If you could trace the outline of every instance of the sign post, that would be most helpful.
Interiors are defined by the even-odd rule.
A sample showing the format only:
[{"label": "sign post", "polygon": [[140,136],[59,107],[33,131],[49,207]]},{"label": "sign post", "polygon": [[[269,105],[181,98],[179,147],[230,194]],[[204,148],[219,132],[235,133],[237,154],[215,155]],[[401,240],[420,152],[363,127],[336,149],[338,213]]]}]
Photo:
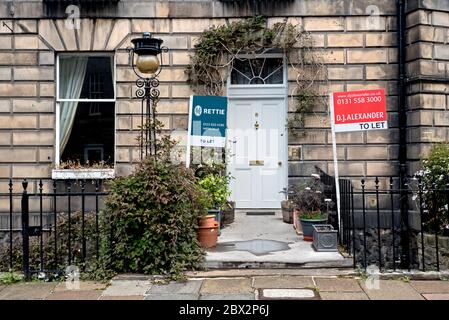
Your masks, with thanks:
[{"label": "sign post", "polygon": [[341,215],[340,202],[340,195],[338,165],[336,142],[336,132],[349,132],[388,129],[385,94],[384,89],[376,89],[372,90],[365,90],[346,92],[335,92],[330,95],[331,123],[333,147],[334,177],[335,175],[337,210],[338,228],[341,235],[341,228],[340,219]]},{"label": "sign post", "polygon": [[227,97],[215,96],[190,96],[189,116],[186,161],[186,167],[190,167],[190,152],[191,146],[212,147],[225,147],[226,142],[225,135],[226,137],[227,113]]}]

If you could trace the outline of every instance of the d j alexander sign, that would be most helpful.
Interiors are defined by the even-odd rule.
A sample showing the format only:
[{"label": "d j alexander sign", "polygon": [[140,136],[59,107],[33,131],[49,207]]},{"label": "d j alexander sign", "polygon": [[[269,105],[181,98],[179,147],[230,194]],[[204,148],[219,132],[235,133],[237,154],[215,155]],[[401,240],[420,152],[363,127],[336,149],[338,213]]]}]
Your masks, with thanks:
[{"label": "d j alexander sign", "polygon": [[227,116],[227,97],[211,96],[191,96],[190,100],[189,121],[189,137],[191,146],[216,147],[225,147],[226,122]]},{"label": "d j alexander sign", "polygon": [[332,94],[331,105],[333,125],[335,126],[335,132],[345,132],[383,129],[387,129],[387,117],[385,95],[384,89],[376,89],[374,90],[366,90],[347,92],[335,92]]}]

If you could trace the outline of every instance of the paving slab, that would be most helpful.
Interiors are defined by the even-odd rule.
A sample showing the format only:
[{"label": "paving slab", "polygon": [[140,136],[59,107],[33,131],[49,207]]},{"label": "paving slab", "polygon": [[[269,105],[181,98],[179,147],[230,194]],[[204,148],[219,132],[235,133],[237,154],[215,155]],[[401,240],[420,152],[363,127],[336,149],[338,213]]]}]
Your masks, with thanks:
[{"label": "paving slab", "polygon": [[[104,283],[92,281],[80,281],[79,284],[79,289],[75,289],[78,290],[88,291],[91,290],[104,290],[109,285],[106,283]],[[71,287],[72,284],[70,282],[67,286],[66,282],[58,282],[53,291],[56,292],[61,291],[72,290]]]},{"label": "paving slab", "polygon": [[320,292],[324,291],[345,292],[363,292],[363,291],[356,279],[330,278],[314,278],[316,284],[320,291]]},{"label": "paving slab", "polygon": [[122,296],[100,296],[100,299],[98,300],[143,300],[144,298],[144,296],[142,295],[124,295],[126,296],[120,295]]},{"label": "paving slab", "polygon": [[20,283],[6,286],[0,292],[0,300],[31,300],[44,299],[49,296],[52,291],[55,287],[57,283]]},{"label": "paving slab", "polygon": [[198,294],[199,291],[203,282],[202,280],[187,280],[189,281],[177,282],[173,282],[166,284],[157,285],[153,285],[150,289],[146,291],[146,294]]},{"label": "paving slab", "polygon": [[147,280],[143,281],[139,280],[112,280],[111,285],[103,291],[103,296],[143,296],[145,292],[147,292],[152,286],[151,282]]},{"label": "paving slab", "polygon": [[445,293],[449,294],[449,281],[411,281],[411,285],[419,292],[422,293]]},{"label": "paving slab", "polygon": [[102,293],[102,291],[100,290],[68,290],[62,291],[62,290],[53,293],[46,297],[46,300],[98,300]]},{"label": "paving slab", "polygon": [[445,293],[437,293],[435,294],[423,294],[424,298],[427,300],[449,300],[449,294]]},{"label": "paving slab", "polygon": [[303,288],[315,286],[311,277],[291,276],[270,276],[268,277],[254,277],[253,287],[256,288]]},{"label": "paving slab", "polygon": [[171,294],[166,293],[162,294],[153,294],[145,295],[144,300],[198,300],[199,296],[198,294],[188,293],[183,293]]},{"label": "paving slab", "polygon": [[361,281],[359,282],[362,288],[371,300],[423,300],[424,298],[408,283],[398,280],[378,280],[379,284],[378,288],[367,288],[365,281]]},{"label": "paving slab", "polygon": [[200,296],[199,300],[255,300],[255,298],[254,294],[205,294]]},{"label": "paving slab", "polygon": [[367,295],[363,292],[321,292],[320,290],[320,295],[323,301],[324,300],[369,300]]},{"label": "paving slab", "polygon": [[239,294],[252,293],[253,291],[251,284],[251,279],[247,278],[243,278],[239,279],[208,279],[204,280],[203,285],[201,289],[201,294]]}]

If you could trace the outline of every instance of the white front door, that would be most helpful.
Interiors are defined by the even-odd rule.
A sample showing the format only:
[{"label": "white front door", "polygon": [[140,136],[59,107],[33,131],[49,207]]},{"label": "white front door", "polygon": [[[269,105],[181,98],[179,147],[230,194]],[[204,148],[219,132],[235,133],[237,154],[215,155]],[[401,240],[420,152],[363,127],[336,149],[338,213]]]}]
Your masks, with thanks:
[{"label": "white front door", "polygon": [[228,135],[230,154],[228,170],[232,177],[230,185],[232,192],[231,199],[235,201],[237,208],[279,208],[284,196],[281,192],[287,185],[287,161],[286,148],[287,142],[285,120],[285,98],[263,98],[230,98],[228,108]]}]

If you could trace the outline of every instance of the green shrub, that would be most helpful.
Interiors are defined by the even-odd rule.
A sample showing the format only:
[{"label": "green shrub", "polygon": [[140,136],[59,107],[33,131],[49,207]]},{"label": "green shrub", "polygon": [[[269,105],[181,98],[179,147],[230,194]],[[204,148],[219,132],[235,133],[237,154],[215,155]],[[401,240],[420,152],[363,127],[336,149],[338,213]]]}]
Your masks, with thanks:
[{"label": "green shrub", "polygon": [[[141,273],[169,275],[176,278],[180,276],[185,269],[198,267],[203,260],[204,254],[196,238],[196,228],[198,218],[207,213],[207,204],[209,200],[199,187],[192,170],[180,165],[174,164],[162,158],[149,157],[141,163],[131,175],[114,179],[109,184],[109,194],[105,202],[105,209],[101,217],[104,235],[102,255],[104,260],[111,270],[118,272],[137,272]],[[110,240],[109,235],[112,236],[113,248],[111,252],[109,244]]]},{"label": "green shrub", "polygon": [[198,183],[202,190],[208,194],[211,198],[211,206],[215,208],[223,208],[226,204],[228,198],[230,194],[229,185],[229,177],[216,174],[208,174],[202,178]]},{"label": "green shrub", "polygon": [[449,143],[441,143],[433,146],[427,158],[422,161],[423,169],[417,172],[416,176],[421,179],[423,191],[422,196],[423,198],[425,214],[424,219],[424,227],[425,231],[435,232],[435,230],[444,235],[449,235],[449,216],[447,190],[449,179]]}]

